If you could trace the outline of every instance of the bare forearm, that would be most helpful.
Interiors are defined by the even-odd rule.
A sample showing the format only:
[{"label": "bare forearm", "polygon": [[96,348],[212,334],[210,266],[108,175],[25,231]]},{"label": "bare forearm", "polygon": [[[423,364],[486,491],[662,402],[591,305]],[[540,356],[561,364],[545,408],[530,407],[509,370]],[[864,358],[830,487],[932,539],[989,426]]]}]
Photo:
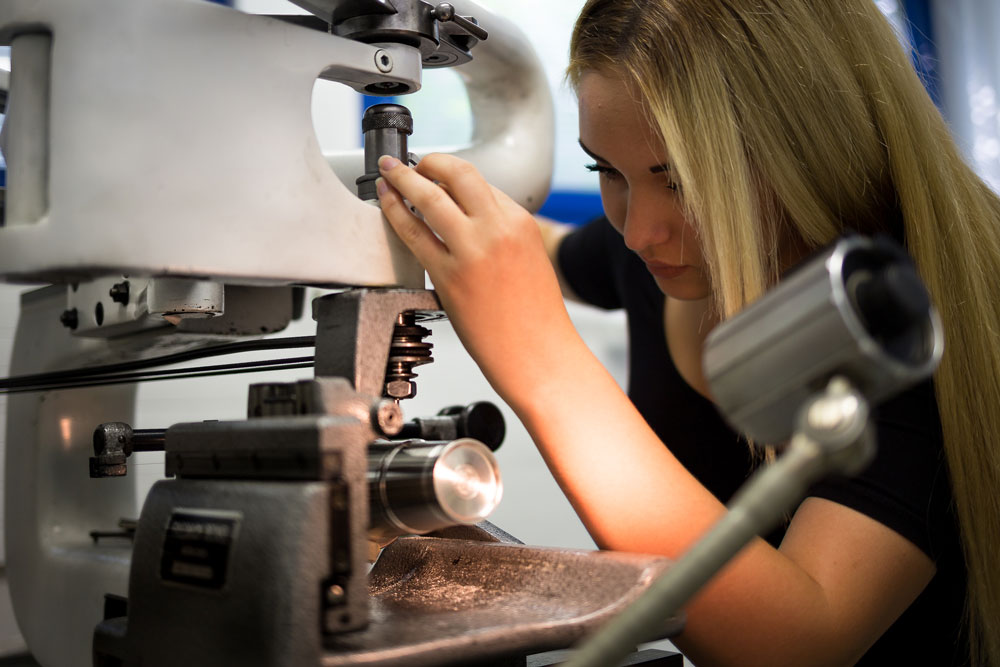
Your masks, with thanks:
[{"label": "bare forearm", "polygon": [[[689,474],[652,431],[616,383],[574,332],[571,340],[562,335],[555,344],[559,349],[545,350],[542,340],[531,346],[539,352],[528,370],[520,366],[510,367],[495,385],[517,389],[504,397],[517,412],[564,491],[597,543],[604,548],[675,556],[724,511],[723,506]],[[659,517],[655,529],[645,508],[653,509],[667,505],[675,510]]]}]

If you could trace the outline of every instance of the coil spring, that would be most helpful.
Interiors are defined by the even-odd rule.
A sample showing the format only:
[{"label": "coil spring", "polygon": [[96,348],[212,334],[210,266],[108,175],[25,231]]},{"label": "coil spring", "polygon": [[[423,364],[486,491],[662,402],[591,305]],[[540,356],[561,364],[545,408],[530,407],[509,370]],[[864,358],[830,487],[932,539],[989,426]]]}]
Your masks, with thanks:
[{"label": "coil spring", "polygon": [[397,319],[390,348],[385,380],[386,389],[384,394],[393,398],[410,398],[416,394],[416,388],[412,380],[418,375],[412,370],[416,366],[433,362],[431,350],[434,345],[423,341],[432,331],[415,323],[415,313],[402,313]]}]

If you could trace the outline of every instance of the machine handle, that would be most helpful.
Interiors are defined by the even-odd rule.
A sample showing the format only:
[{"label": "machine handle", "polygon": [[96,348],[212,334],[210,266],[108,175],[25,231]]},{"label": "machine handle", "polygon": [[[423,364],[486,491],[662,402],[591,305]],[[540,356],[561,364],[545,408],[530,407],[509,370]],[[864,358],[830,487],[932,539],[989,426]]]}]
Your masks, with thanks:
[{"label": "machine handle", "polygon": [[453,22],[458,26],[474,37],[482,41],[488,39],[488,32],[473,21],[456,13],[454,6],[449,3],[439,3],[431,12],[432,17],[441,22]]}]

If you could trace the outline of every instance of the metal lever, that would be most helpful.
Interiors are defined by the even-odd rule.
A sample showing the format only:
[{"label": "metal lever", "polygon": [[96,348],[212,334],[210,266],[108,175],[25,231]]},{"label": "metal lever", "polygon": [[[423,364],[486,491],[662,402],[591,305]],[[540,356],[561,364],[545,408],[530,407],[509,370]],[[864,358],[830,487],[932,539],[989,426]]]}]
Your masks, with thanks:
[{"label": "metal lever", "polygon": [[449,3],[439,3],[431,12],[432,17],[441,22],[446,22],[451,21],[474,37],[480,40],[486,40],[488,36],[488,32],[473,21],[456,13],[454,6]]}]

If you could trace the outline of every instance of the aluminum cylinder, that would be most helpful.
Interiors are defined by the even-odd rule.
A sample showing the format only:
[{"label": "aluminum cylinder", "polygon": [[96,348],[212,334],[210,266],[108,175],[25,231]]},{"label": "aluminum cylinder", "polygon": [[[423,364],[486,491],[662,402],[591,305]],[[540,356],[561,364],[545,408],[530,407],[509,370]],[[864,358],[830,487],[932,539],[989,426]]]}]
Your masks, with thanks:
[{"label": "aluminum cylinder", "polygon": [[492,452],[482,443],[469,437],[447,442],[410,441],[374,444],[369,447],[368,462],[368,478],[371,513],[369,537],[378,542],[404,534],[421,534],[453,525],[474,524],[486,519],[498,505],[502,495],[502,485],[498,466]]}]

